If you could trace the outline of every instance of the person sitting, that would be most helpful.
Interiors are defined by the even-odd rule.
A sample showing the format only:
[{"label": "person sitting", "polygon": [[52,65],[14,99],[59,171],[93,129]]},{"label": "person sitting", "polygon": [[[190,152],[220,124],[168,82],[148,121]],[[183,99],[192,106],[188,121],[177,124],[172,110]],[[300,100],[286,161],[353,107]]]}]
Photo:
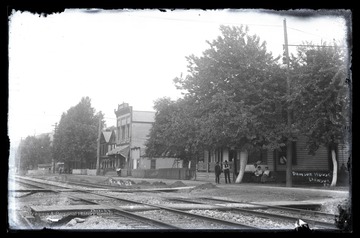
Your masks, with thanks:
[{"label": "person sitting", "polygon": [[118,176],[120,177],[121,175],[121,168],[119,167],[117,167],[116,170]]},{"label": "person sitting", "polygon": [[255,182],[259,182],[261,181],[261,177],[263,173],[263,171],[260,165],[258,165],[254,173],[254,178]]},{"label": "person sitting", "polygon": [[264,183],[270,180],[270,171],[268,167],[266,166],[264,171],[261,177],[261,182]]}]

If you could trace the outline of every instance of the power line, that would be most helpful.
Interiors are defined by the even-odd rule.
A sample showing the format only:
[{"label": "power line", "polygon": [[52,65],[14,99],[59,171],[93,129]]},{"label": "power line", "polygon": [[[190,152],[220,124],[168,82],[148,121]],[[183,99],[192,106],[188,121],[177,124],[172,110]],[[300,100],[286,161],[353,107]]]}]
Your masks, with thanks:
[{"label": "power line", "polygon": [[[37,113],[23,113],[22,115],[30,116],[39,117],[57,117],[61,118],[62,114],[55,114],[41,113],[35,114]],[[116,118],[108,117],[104,117],[102,118],[111,119],[118,119]]]},{"label": "power line", "polygon": [[[149,16],[137,16],[135,17],[146,18],[159,19],[173,21],[190,22],[209,23],[227,24],[232,25],[244,25],[248,26],[267,27],[277,27],[281,28],[283,27],[282,25],[268,24],[257,24],[253,23],[237,22],[225,21],[205,20],[190,19],[172,18],[165,17]],[[286,27],[288,28],[295,31],[301,32],[306,34],[315,36],[320,38],[323,39],[324,37],[320,35],[312,33],[306,31],[291,27]],[[291,46],[298,46],[296,45],[288,45]]]},{"label": "power line", "polygon": [[289,44],[286,46],[299,46],[314,47],[336,47],[341,48],[345,48],[347,47],[339,46],[334,46],[320,45],[295,45]]},{"label": "power line", "polygon": [[319,35],[308,32],[300,30],[295,28],[287,27],[287,28],[297,31],[312,35],[317,36],[321,38],[323,38]]},{"label": "power line", "polygon": [[118,118],[105,117],[102,118],[106,119],[104,118],[109,119],[115,119],[116,120]]},{"label": "power line", "polygon": [[[283,27],[282,25],[264,24],[247,23],[241,22],[221,21],[201,20],[191,19],[171,18],[166,17],[146,16],[137,16],[135,17],[146,18],[158,19],[174,21],[191,22],[213,23],[225,24],[240,25],[256,26],[269,27]],[[322,38],[324,38],[323,37],[317,34],[311,33],[306,31],[291,27],[286,27],[288,28],[297,31],[307,34],[316,36]]]},{"label": "power line", "polygon": [[147,18],[158,19],[174,21],[189,22],[209,23],[227,24],[238,25],[244,25],[255,26],[274,27],[283,27],[280,25],[260,24],[246,23],[238,22],[224,21],[220,21],[202,20],[190,19],[172,18],[164,17],[146,16],[137,16],[135,17],[143,18]]}]

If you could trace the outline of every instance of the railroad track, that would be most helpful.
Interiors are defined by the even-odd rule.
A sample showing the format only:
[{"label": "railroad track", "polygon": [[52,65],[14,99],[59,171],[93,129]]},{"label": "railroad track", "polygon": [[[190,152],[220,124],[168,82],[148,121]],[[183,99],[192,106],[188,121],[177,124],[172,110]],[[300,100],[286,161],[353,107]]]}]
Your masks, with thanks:
[{"label": "railroad track", "polygon": [[[79,190],[69,187],[69,182],[65,185],[50,185],[46,182],[39,187],[49,186],[46,189],[55,189],[53,186],[61,187],[57,191],[64,192],[68,191],[82,193],[83,197],[78,195],[71,198],[89,204],[95,204],[109,207],[114,211],[121,206],[125,206],[131,204],[136,204],[140,206],[146,207],[146,209],[134,210],[131,214],[144,217],[164,223],[164,221],[170,221],[172,227],[168,228],[162,226],[167,229],[230,229],[293,229],[295,223],[299,218],[307,222],[312,229],[320,229],[337,230],[334,221],[335,215],[301,209],[276,206],[266,206],[262,204],[241,202],[216,198],[200,198],[192,199],[176,198],[168,199],[177,203],[193,205],[198,204],[198,209],[193,206],[186,211],[176,209],[166,206],[137,201],[130,199],[121,198],[117,195],[100,194],[108,189],[95,189],[85,190],[83,183]],[[84,196],[90,196],[89,194],[100,196],[111,200],[103,200],[99,202],[92,199],[84,199]],[[209,205],[216,206],[218,209],[210,211],[201,207],[200,205]],[[117,215],[112,214],[104,217],[116,220]],[[247,206],[244,208],[236,207],[234,204],[241,204]],[[261,226],[252,224],[254,223],[263,225]],[[224,221],[226,222],[219,222],[219,220]]]},{"label": "railroad track", "polygon": [[[64,188],[68,188],[69,187],[65,185],[70,185],[71,187],[76,186],[79,188],[83,188],[90,189],[94,191],[99,190],[118,192],[132,193],[145,192],[153,192],[157,193],[166,192],[172,192],[181,189],[190,189],[194,187],[192,186],[188,186],[181,188],[147,188],[143,189],[139,188],[133,188],[128,186],[118,185],[119,186],[114,185],[98,184],[88,182],[62,181],[53,181],[40,179],[36,179],[39,181],[41,180],[46,181],[50,184],[55,184],[62,183]],[[16,177],[20,178],[20,175]],[[116,183],[116,180],[112,180],[115,181]],[[10,180],[12,179],[11,177]]]},{"label": "railroad track", "polygon": [[[258,210],[270,211],[274,210],[278,211],[291,213],[295,216],[300,216],[301,219],[309,219],[310,222],[312,218],[318,221],[327,221],[330,223],[336,218],[336,214],[332,214],[316,211],[309,209],[302,209],[283,206],[267,205],[252,202],[250,203],[241,202],[240,203],[244,204],[252,206],[259,207]],[[223,203],[234,202],[239,203],[239,202],[215,198],[202,198],[206,200],[211,200],[219,202],[225,202]],[[307,205],[302,205],[305,206]]]},{"label": "railroad track", "polygon": [[[124,225],[128,229],[173,229],[178,228],[170,224],[161,222],[128,212],[120,209],[116,206],[111,205],[93,201],[93,199],[88,199],[83,196],[79,195],[69,194],[69,192],[73,193],[76,192],[82,194],[87,191],[82,188],[69,188],[68,186],[60,185],[56,185],[53,183],[49,184],[48,182],[21,178],[17,178],[16,181],[24,185],[34,187],[39,189],[38,192],[47,191],[45,192],[52,191],[55,193],[66,193],[66,197],[67,197],[76,201],[80,201],[85,205],[91,204],[92,205],[99,205],[96,207],[91,207],[87,210],[80,210],[81,205],[72,209],[70,205],[68,210],[65,209],[64,212],[60,212],[55,210],[51,211],[47,210],[46,208],[42,210],[32,210],[32,211],[36,218],[36,222],[40,225],[49,225],[41,221],[39,214],[46,215],[55,213],[60,214],[62,213],[69,215],[84,216],[84,214],[90,215],[95,214],[100,214],[109,219],[114,220],[119,223]],[[64,218],[53,224],[51,224],[50,227],[56,227],[65,223],[68,219]],[[112,211],[110,212],[103,212],[105,211]],[[89,194],[91,192],[86,192]]]},{"label": "railroad track", "polygon": [[[130,203],[156,208],[154,211],[146,211],[128,212],[121,209],[117,206],[106,204],[102,202],[95,202],[90,199],[85,199],[83,196],[66,194],[69,198],[81,200],[90,204],[102,206],[106,209],[113,211],[113,215],[127,217],[133,220],[145,222],[154,226],[157,228],[174,229],[253,229],[261,229],[261,228],[238,222],[235,222],[203,215],[180,210],[164,206],[147,203],[121,198],[117,196],[101,194],[84,189],[78,188],[76,189],[72,188],[71,192],[90,194],[119,201]],[[55,193],[62,193],[67,192],[63,189],[69,187],[52,183],[50,185],[46,182],[35,180],[30,181],[21,177],[21,181],[17,178],[20,182],[29,186],[34,186],[38,188],[49,189],[53,188]],[[57,190],[53,187],[60,187],[62,190]],[[39,210],[32,212],[39,213]]]},{"label": "railroad track", "polygon": [[[221,208],[225,207],[229,207],[229,205],[232,205],[230,214],[238,214],[261,217],[260,218],[284,221],[287,223],[293,224],[299,219],[301,219],[308,223],[312,228],[317,229],[323,229],[338,230],[335,224],[335,215],[315,211],[300,209],[286,207],[280,206],[275,206],[265,205],[257,203],[249,203],[230,200],[226,199],[210,198],[205,197],[203,198],[190,199],[178,198],[173,198],[170,200],[185,202],[183,203],[209,204],[217,206]],[[241,208],[233,205],[240,204],[245,207]]]}]

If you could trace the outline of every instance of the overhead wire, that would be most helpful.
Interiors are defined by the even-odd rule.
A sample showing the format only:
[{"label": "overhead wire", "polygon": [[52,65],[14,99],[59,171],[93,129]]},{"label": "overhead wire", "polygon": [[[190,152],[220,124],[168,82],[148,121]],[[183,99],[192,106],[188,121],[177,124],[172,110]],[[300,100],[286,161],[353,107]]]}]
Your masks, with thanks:
[{"label": "overhead wire", "polygon": [[[227,24],[236,25],[259,26],[257,27],[277,27],[282,28],[283,26],[284,25],[264,24],[259,24],[242,22],[220,21],[209,20],[205,20],[178,18],[161,17],[157,16],[148,16],[144,15],[146,16],[137,16],[135,17],[146,18],[154,19],[167,20],[173,21],[190,22],[209,23]],[[303,33],[310,35],[312,35],[318,37],[322,39],[324,38],[323,36],[306,31],[302,30],[292,27],[288,27],[288,29],[289,29]]]},{"label": "overhead wire", "polygon": [[[190,22],[210,23],[228,24],[239,25],[257,26],[268,27],[283,27],[283,25],[265,24],[260,24],[241,22],[221,21],[201,20],[192,19],[170,18],[166,17],[150,16],[137,16],[135,17],[146,18],[158,19],[175,21]],[[302,30],[296,28],[290,27],[287,28],[290,29],[304,33],[322,38],[322,36]]]}]

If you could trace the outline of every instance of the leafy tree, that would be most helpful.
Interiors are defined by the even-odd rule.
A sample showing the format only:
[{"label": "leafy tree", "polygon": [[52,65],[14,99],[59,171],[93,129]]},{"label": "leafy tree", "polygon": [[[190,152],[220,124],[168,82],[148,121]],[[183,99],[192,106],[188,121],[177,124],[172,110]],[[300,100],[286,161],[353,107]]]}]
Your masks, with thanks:
[{"label": "leafy tree", "polygon": [[115,126],[111,126],[106,128],[103,130],[111,132],[112,131],[116,130],[116,127]]},{"label": "leafy tree", "polygon": [[[197,148],[215,149],[225,146],[240,149],[240,172],[236,182],[241,182],[247,162],[248,152],[262,148],[277,149],[296,140],[300,135],[309,135],[309,151],[314,152],[322,144],[339,143],[345,139],[344,126],[349,124],[348,115],[349,90],[344,83],[347,71],[344,62],[344,57],[338,49],[330,47],[300,48],[297,56],[291,56],[290,66],[287,70],[277,63],[280,58],[275,58],[267,51],[265,42],[260,43],[259,37],[249,35],[247,27],[236,27],[220,26],[222,35],[212,42],[208,42],[210,48],[204,51],[202,57],[188,56],[188,76],[174,79],[177,88],[184,91],[184,99],[173,102],[166,100],[156,106],[159,112],[147,146],[154,148],[158,147],[162,151],[168,150],[175,151],[179,154],[188,142],[187,148],[192,144]],[[291,172],[292,164],[287,162],[287,186],[292,186]],[[289,73],[289,88],[287,79],[286,74]],[[293,123],[288,124],[288,115]]]},{"label": "leafy tree", "polygon": [[[350,92],[348,64],[346,54],[337,45],[329,46],[325,43],[321,46],[299,47],[297,61],[294,65],[294,69],[292,101],[294,108],[294,113],[297,119],[294,126],[300,129],[300,133],[307,135],[309,139],[307,142],[309,153],[314,154],[321,144],[331,148],[333,167],[333,178],[331,186],[336,186],[338,168],[335,150],[336,146],[341,143],[343,144],[349,141],[350,115]],[[311,43],[306,44],[311,46]]]},{"label": "leafy tree", "polygon": [[180,99],[176,101],[173,101],[169,98],[159,98],[155,103],[154,109],[156,109],[155,122],[150,131],[149,137],[146,143],[146,154],[151,157],[156,156],[164,156],[177,157],[181,159],[186,163],[191,160],[195,160],[200,152],[199,145],[196,134],[197,128],[193,115],[191,103],[185,99]]},{"label": "leafy tree", "polygon": [[[191,56],[187,57],[189,74],[184,78],[176,78],[175,82],[178,88],[185,91],[186,97],[190,98],[197,113],[196,121],[199,126],[199,142],[211,148],[216,148],[224,146],[233,146],[243,151],[241,158],[241,169],[237,181],[241,182],[247,160],[247,152],[265,146],[272,146],[279,147],[284,129],[282,122],[283,115],[281,108],[281,103],[286,101],[284,94],[286,93],[284,75],[277,62],[279,58],[273,58],[272,54],[267,51],[265,42],[260,43],[260,38],[255,35],[249,35],[247,27],[236,27],[220,26],[222,35],[212,42],[208,42],[210,48],[205,50],[202,57]],[[280,109],[276,110],[277,103]],[[271,91],[276,86],[275,92]]]},{"label": "leafy tree", "polygon": [[46,135],[41,135],[37,137],[33,136],[29,136],[24,139],[19,146],[20,154],[21,155],[20,160],[20,169],[23,170],[32,169],[37,168],[38,164],[50,163],[52,159],[51,147],[50,142],[50,138],[48,134],[44,134]]},{"label": "leafy tree", "polygon": [[95,110],[91,107],[91,101],[89,97],[83,97],[80,102],[75,106],[70,108],[67,112],[62,114],[60,121],[54,136],[54,156],[56,161],[61,162],[72,163],[75,168],[83,168],[88,167],[90,163],[95,161],[96,157],[97,143],[98,131],[99,117],[104,118],[101,112],[95,114]]}]

